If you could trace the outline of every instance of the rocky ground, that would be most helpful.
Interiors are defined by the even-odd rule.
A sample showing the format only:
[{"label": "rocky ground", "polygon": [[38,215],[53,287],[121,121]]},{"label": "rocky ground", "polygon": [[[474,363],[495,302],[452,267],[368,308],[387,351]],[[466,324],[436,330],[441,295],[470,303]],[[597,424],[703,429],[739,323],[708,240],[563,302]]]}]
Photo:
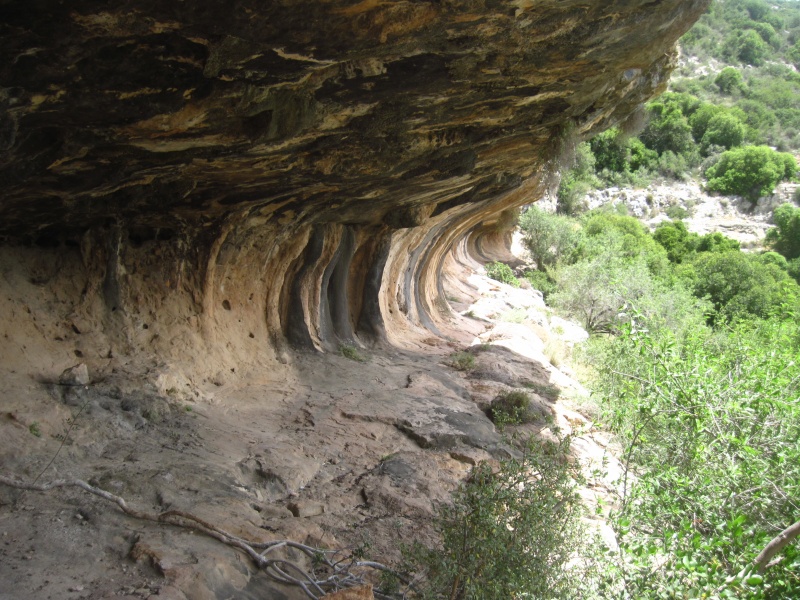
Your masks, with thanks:
[{"label": "rocky ground", "polygon": [[681,183],[674,182],[659,184],[653,184],[643,189],[615,188],[592,191],[587,196],[588,208],[595,208],[608,204],[623,204],[628,207],[629,213],[652,227],[672,217],[683,218],[689,230],[702,235],[717,231],[740,242],[744,249],[757,249],[762,247],[765,234],[772,226],[770,221],[772,212],[779,205],[792,201],[798,187],[796,183],[782,183],[772,196],[762,198],[754,205],[748,200],[736,197],[725,197],[706,193],[699,182],[688,181]]},{"label": "rocky ground", "polygon": [[[88,382],[74,375],[62,379],[11,372],[4,378],[5,407],[0,419],[0,459],[2,472],[28,482],[75,476],[124,498],[135,508],[156,513],[180,509],[254,542],[286,538],[326,548],[363,548],[370,558],[388,563],[398,561],[400,544],[416,541],[434,543],[430,517],[477,461],[507,456],[508,448],[484,412],[498,392],[516,387],[530,392],[542,419],[524,427],[527,432],[549,437],[554,426],[579,434],[572,450],[590,474],[602,465],[607,477],[591,480],[584,493],[590,514],[598,496],[610,494],[618,468],[607,452],[608,439],[575,409],[586,395],[567,366],[572,347],[586,337],[583,331],[551,314],[535,291],[510,288],[478,273],[464,273],[461,284],[447,292],[454,311],[452,336],[428,339],[420,348],[358,350],[359,355],[293,354],[288,369],[245,381],[209,383],[196,397],[114,373],[88,372]],[[73,488],[41,493],[0,486],[0,599],[144,599],[302,598],[299,589],[278,585],[257,569],[246,555],[201,534],[133,519],[108,502]],[[449,365],[451,353],[471,347],[477,363],[472,371],[460,371]]]}]

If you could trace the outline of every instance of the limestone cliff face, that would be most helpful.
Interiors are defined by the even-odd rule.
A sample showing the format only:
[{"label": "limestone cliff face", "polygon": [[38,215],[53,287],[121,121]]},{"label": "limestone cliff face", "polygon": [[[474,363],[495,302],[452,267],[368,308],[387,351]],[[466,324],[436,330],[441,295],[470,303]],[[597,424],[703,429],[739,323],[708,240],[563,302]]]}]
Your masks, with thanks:
[{"label": "limestone cliff face", "polygon": [[6,246],[23,253],[23,267],[49,273],[39,285],[65,284],[63,336],[94,335],[98,341],[86,352],[120,357],[142,353],[190,361],[214,355],[227,367],[269,364],[289,346],[334,350],[341,342],[367,343],[438,331],[450,315],[439,275],[451,251],[492,254],[501,243],[509,209],[534,201],[554,179],[560,157],[576,141],[622,120],[663,86],[675,59],[674,43],[707,6],[709,0],[454,0],[380,2],[376,0],[177,1],[127,0],[120,2],[32,0],[0,3],[0,235]]}]

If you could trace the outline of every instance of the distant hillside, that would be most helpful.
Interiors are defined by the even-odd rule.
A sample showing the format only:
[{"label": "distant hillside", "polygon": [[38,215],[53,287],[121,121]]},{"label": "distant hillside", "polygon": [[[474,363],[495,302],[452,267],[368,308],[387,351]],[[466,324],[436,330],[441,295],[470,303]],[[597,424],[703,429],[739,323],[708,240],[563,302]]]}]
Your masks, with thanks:
[{"label": "distant hillside", "polygon": [[707,191],[743,197],[754,202],[760,197],[770,194],[781,181],[792,180],[797,177],[797,157],[800,149],[800,2],[788,0],[767,3],[762,0],[718,0],[681,41],[682,57],[668,92],[648,105],[638,119],[602,134],[578,147],[573,168],[565,174],[558,192],[557,210],[562,213],[576,213],[586,208],[585,197],[588,190],[610,187],[643,187],[656,181],[701,179]]}]

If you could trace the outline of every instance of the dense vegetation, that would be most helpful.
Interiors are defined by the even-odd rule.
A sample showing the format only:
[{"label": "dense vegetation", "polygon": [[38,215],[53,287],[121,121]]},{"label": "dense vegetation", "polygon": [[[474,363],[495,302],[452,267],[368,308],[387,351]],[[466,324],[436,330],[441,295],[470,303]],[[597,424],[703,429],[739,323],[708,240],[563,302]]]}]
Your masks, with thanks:
[{"label": "dense vegetation", "polygon": [[800,150],[800,36],[800,3],[794,1],[772,2],[761,0],[728,0],[715,2],[709,11],[682,40],[685,65],[674,79],[669,92],[647,105],[643,120],[640,114],[623,128],[612,129],[579,146],[574,159],[574,166],[564,177],[558,192],[559,212],[570,214],[580,211],[582,197],[588,189],[613,185],[644,185],[655,178],[682,179],[692,176],[705,178],[707,189],[726,195],[744,196],[753,200],[770,193],[780,181],[796,178],[797,165],[793,154]]},{"label": "dense vegetation", "polygon": [[[748,253],[719,232],[701,236],[690,232],[677,214],[652,231],[617,209],[581,210],[581,197],[591,187],[644,184],[655,178],[704,177],[707,190],[755,199],[771,192],[780,181],[796,178],[800,134],[800,1],[718,0],[683,41],[687,64],[669,92],[648,105],[639,128],[629,123],[577,146],[573,168],[564,174],[558,196],[558,215],[530,207],[519,218],[525,245],[537,269],[517,274],[501,262],[488,265],[489,276],[518,287],[522,278],[543,293],[550,307],[581,322],[592,334],[583,357],[598,408],[598,425],[614,433],[624,472],[609,519],[616,532],[619,548],[604,548],[599,541],[581,542],[573,521],[554,519],[553,498],[574,510],[566,479],[565,440],[557,453],[525,450],[535,479],[523,482],[518,462],[502,463],[495,477],[480,468],[438,520],[444,537],[450,540],[441,556],[423,555],[438,590],[432,597],[469,598],[517,597],[625,599],[800,599],[800,499],[800,207],[787,203],[774,211],[764,253]],[[526,553],[557,538],[551,561]],[[521,407],[508,401],[500,415],[519,415]],[[790,543],[773,545],[783,531]]]},{"label": "dense vegetation", "polygon": [[576,218],[529,208],[520,219],[525,244],[540,269],[525,273],[525,278],[546,295],[549,305],[581,322],[594,335],[585,356],[594,373],[592,384],[602,415],[603,425],[616,433],[627,470],[613,522],[620,540],[620,551],[606,556],[605,578],[595,579],[583,597],[618,598],[800,598],[800,548],[791,544],[764,573],[747,566],[777,533],[800,518],[800,287],[791,268],[799,256],[800,209],[788,204],[775,210],[776,228],[769,233],[773,250],[758,254],[741,252],[738,243],[718,233],[693,235],[680,220],[662,223],[651,233],[637,220],[613,210],[595,210]]}]

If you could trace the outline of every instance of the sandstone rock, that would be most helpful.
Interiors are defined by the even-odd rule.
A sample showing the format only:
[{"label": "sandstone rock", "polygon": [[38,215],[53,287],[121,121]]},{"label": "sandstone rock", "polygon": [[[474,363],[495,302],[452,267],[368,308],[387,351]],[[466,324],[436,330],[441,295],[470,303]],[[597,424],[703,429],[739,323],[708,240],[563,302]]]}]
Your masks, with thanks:
[{"label": "sandstone rock", "polygon": [[707,6],[710,0],[563,1],[474,3],[418,3],[288,2],[238,11],[208,1],[195,11],[180,4],[133,0],[122,8],[90,0],[77,9],[53,0],[7,15],[8,34],[0,40],[3,92],[0,98],[0,172],[5,188],[0,205],[0,242],[21,243],[61,255],[77,277],[59,302],[69,304],[67,314],[91,314],[91,339],[81,341],[80,353],[94,352],[128,368],[150,369],[164,359],[187,365],[188,380],[228,385],[245,372],[287,364],[286,346],[332,351],[349,342],[400,342],[439,334],[452,319],[440,279],[443,263],[453,251],[484,261],[507,256],[514,208],[536,200],[550,188],[566,148],[623,120],[663,87],[676,59],[675,43]]},{"label": "sandstone rock", "polygon": [[304,500],[300,500],[287,504],[287,507],[294,517],[311,517],[321,515],[326,512],[326,508],[324,504],[320,502]]},{"label": "sandstone rock", "polygon": [[373,600],[374,598],[372,584],[368,584],[363,586],[347,589],[325,595],[321,598],[328,600]]},{"label": "sandstone rock", "polygon": [[64,370],[59,378],[60,385],[77,386],[84,386],[90,384],[90,379],[87,365],[83,363],[79,363],[79,364]]}]

